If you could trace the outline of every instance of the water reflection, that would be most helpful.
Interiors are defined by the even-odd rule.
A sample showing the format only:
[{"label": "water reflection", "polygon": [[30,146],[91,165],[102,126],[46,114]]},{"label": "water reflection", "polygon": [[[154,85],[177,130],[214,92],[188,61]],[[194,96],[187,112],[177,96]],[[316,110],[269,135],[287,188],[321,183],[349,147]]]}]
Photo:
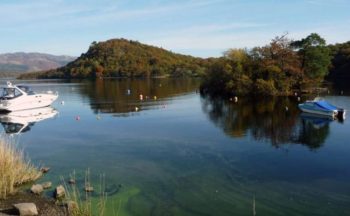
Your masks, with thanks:
[{"label": "water reflection", "polygon": [[316,149],[322,146],[329,134],[329,125],[333,120],[326,117],[304,114],[301,114],[297,107],[297,101],[293,98],[282,97],[276,98],[242,98],[236,103],[232,101],[217,98],[213,98],[203,95],[201,97],[203,111],[207,114],[209,118],[214,124],[223,129],[226,134],[233,137],[241,137],[245,136],[249,133],[255,140],[270,142],[272,146],[279,147],[284,144],[288,144],[292,143],[305,145],[312,149]]},{"label": "water reflection", "polygon": [[0,121],[3,127],[6,134],[18,134],[23,133],[28,131],[33,127],[36,122],[42,121],[49,118],[52,118],[58,114],[58,111],[51,107],[45,107],[43,108],[34,109],[19,111],[11,112],[7,114],[4,114],[0,115]]},{"label": "water reflection", "polygon": [[[131,115],[135,112],[144,110],[161,108],[175,96],[183,95],[194,91],[198,88],[200,80],[196,79],[159,79],[137,80],[131,80],[97,80],[81,88],[81,93],[89,97],[91,109],[96,113],[113,113],[119,116],[127,116]],[[140,95],[142,95],[142,100],[140,99]]]},{"label": "water reflection", "polygon": [[329,134],[329,125],[332,120],[333,122],[333,119],[327,117],[323,117],[315,115],[304,113],[300,114],[301,121],[299,129],[299,134],[297,140],[294,140],[295,142],[305,144],[311,148],[316,149],[322,146]]},{"label": "water reflection", "polygon": [[[315,209],[319,212],[327,212],[331,215],[346,215],[349,204],[349,174],[348,161],[349,145],[346,145],[348,125],[347,120],[340,126],[326,119],[320,120],[301,116],[293,99],[281,98],[276,100],[268,99],[247,99],[239,98],[238,103],[202,97],[193,93],[196,89],[196,81],[161,80],[124,80],[120,81],[98,80],[94,82],[39,84],[34,86],[39,90],[50,88],[59,92],[60,97],[54,106],[60,111],[60,118],[46,121],[21,137],[26,146],[25,150],[34,163],[39,163],[55,168],[43,178],[59,184],[61,176],[69,177],[73,170],[77,170],[77,180],[84,183],[85,169],[90,168],[92,182],[97,189],[100,184],[100,174],[106,173],[106,186],[110,195],[106,208],[106,215],[112,215],[117,202],[122,204],[118,208],[123,214],[134,215],[250,215],[255,194],[258,215],[292,215],[297,212],[303,215],[315,215]],[[312,152],[298,144],[288,145],[288,154],[270,147],[270,143],[278,147],[286,143],[303,143],[313,149],[323,145],[328,147]],[[329,97],[330,102],[349,109],[349,97]],[[213,127],[213,122],[227,134],[233,138],[228,138]],[[153,110],[163,103],[169,104],[165,110]],[[126,118],[111,118],[116,115],[135,116]],[[140,106],[141,113],[134,112],[134,106]],[[105,112],[110,114],[93,115],[92,109],[95,113]],[[140,102],[139,93],[144,94],[144,100]],[[252,142],[253,138],[265,142]],[[75,120],[77,116],[81,117],[80,121]],[[317,139],[311,136],[316,132]],[[152,97],[155,92],[157,100]],[[121,189],[117,190],[120,183]],[[59,103],[65,101],[64,105]]]}]

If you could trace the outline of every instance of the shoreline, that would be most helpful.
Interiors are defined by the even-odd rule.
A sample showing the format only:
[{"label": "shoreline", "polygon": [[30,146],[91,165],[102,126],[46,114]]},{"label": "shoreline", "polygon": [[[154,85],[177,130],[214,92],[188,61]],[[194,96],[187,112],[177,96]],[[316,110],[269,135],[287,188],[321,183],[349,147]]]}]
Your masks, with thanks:
[{"label": "shoreline", "polygon": [[24,203],[34,203],[36,206],[38,210],[38,215],[47,216],[47,215],[54,216],[64,216],[68,215],[66,207],[64,206],[57,205],[55,199],[47,197],[43,195],[36,195],[28,191],[20,191],[12,195],[10,195],[5,199],[1,199],[0,202],[0,215],[19,215],[18,211],[14,208],[13,204]]}]

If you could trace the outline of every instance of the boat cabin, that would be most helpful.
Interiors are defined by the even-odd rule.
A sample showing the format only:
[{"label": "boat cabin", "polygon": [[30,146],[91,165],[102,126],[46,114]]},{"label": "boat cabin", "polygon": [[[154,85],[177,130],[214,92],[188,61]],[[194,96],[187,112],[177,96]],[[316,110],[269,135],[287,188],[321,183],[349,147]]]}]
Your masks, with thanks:
[{"label": "boat cabin", "polygon": [[7,99],[7,100],[19,97],[20,96],[24,94],[22,93],[26,93],[28,95],[34,95],[35,93],[27,86],[15,86],[9,85],[6,87],[4,87],[1,95],[1,99]]},{"label": "boat cabin", "polygon": [[35,93],[31,88],[27,86],[20,85],[16,87],[18,87],[18,88],[26,93],[28,94],[26,95],[34,95]]},{"label": "boat cabin", "polygon": [[11,87],[6,87],[2,89],[4,90],[3,91],[1,97],[5,99],[11,99],[21,96],[23,93],[19,90],[17,88]]}]

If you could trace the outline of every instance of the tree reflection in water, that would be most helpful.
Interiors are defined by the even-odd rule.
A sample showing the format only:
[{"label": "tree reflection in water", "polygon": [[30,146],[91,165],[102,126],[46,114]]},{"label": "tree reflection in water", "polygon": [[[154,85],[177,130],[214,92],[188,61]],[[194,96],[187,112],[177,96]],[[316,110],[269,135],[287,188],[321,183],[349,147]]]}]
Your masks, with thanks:
[{"label": "tree reflection in water", "polygon": [[253,97],[241,98],[235,103],[234,101],[220,98],[213,98],[207,95],[201,95],[202,108],[212,122],[217,126],[223,129],[226,134],[232,137],[242,137],[248,135],[252,136],[254,139],[265,142],[270,142],[272,146],[279,147],[284,144],[300,144],[308,146],[311,149],[317,149],[323,145],[329,133],[329,123],[333,120],[317,116],[313,116],[300,113],[297,106],[298,102],[295,98],[282,97],[262,98]]},{"label": "tree reflection in water", "polygon": [[[91,109],[96,113],[112,113],[118,116],[131,116],[135,111],[135,107],[141,108],[138,110],[156,109],[164,105],[172,97],[191,93],[198,89],[200,81],[199,79],[180,79],[125,79],[115,80],[117,79],[105,80],[99,79],[83,86],[85,87],[81,89],[83,95],[87,95],[90,101]],[[143,97],[143,101],[140,100],[140,93]]]}]

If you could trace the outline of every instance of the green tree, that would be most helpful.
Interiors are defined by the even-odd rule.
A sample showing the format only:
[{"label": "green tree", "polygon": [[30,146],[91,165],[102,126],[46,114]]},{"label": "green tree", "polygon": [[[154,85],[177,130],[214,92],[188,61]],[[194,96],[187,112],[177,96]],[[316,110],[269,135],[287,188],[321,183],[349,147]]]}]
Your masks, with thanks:
[{"label": "green tree", "polygon": [[338,83],[339,82],[349,81],[350,79],[350,41],[347,42],[333,45],[330,45],[329,47],[331,51],[332,59],[332,66],[327,78]]},{"label": "green tree", "polygon": [[308,36],[298,41],[293,41],[292,46],[297,50],[301,60],[301,69],[306,78],[310,80],[318,80],[316,81],[322,80],[328,72],[331,62],[330,49],[326,45],[326,41],[316,33],[313,33]]},{"label": "green tree", "polygon": [[237,74],[242,75],[244,71],[244,66],[246,66],[249,59],[249,57],[247,51],[243,49],[230,49],[225,52],[224,53],[224,57],[231,61],[231,65],[232,65],[236,73]]}]

